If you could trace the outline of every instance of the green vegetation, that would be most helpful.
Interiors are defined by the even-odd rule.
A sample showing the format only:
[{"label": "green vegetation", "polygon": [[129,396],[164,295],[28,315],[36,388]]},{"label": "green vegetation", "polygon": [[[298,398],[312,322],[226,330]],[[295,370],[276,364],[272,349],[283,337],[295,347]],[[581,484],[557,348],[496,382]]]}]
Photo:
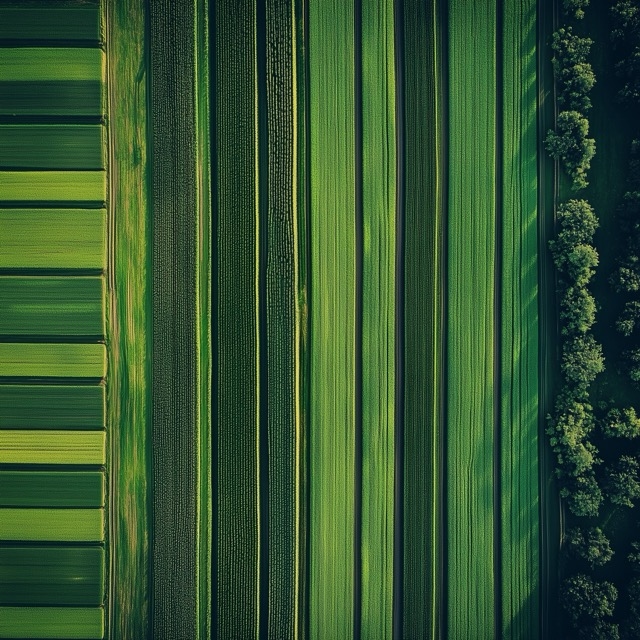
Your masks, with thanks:
[{"label": "green vegetation", "polygon": [[106,353],[104,344],[50,344],[28,343],[0,343],[0,370],[3,376],[14,377],[75,377],[101,378],[105,376],[106,367]]},{"label": "green vegetation", "polygon": [[100,608],[78,607],[0,607],[0,637],[7,638],[40,638],[70,640],[74,639],[83,640],[98,640],[104,638],[104,610]]},{"label": "green vegetation", "polygon": [[101,207],[106,200],[106,173],[102,171],[3,171],[3,179],[0,183],[0,201],[6,201],[10,202],[23,201],[36,203],[65,202],[91,203]]},{"label": "green vegetation", "polygon": [[14,508],[3,508],[0,523],[0,539],[4,541],[73,542],[99,542],[104,540],[104,509],[75,509],[61,508],[51,509],[29,508],[24,509]]},{"label": "green vegetation", "polygon": [[105,488],[104,473],[97,471],[0,471],[0,507],[103,507],[105,502]]},{"label": "green vegetation", "polygon": [[105,433],[101,431],[40,431],[32,430],[18,431],[3,429],[0,433],[0,463],[5,464],[88,464],[101,465],[105,463]]}]

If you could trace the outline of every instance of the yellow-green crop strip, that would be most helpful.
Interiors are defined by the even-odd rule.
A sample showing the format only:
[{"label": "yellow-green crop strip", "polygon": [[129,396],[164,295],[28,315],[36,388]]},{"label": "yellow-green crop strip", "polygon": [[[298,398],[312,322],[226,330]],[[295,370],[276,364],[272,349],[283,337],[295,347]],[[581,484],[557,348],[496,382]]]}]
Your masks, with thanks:
[{"label": "yellow-green crop strip", "polygon": [[447,578],[446,599],[447,628],[444,636],[452,638],[494,636],[494,505],[493,492],[494,432],[494,282],[496,195],[496,4],[488,0],[474,2],[448,2],[449,48],[449,141],[447,329],[447,383],[446,474],[447,506],[446,519]]},{"label": "yellow-green crop strip", "polygon": [[74,509],[60,508],[52,509],[30,508],[23,509],[15,508],[4,508],[0,520],[0,539],[4,541],[75,542],[100,542],[104,540],[104,509]]},{"label": "yellow-green crop strip", "polygon": [[537,211],[537,149],[536,0],[511,0],[503,4],[503,90],[502,206],[501,221],[503,232],[502,275],[502,314],[501,383],[501,532],[502,630],[497,631],[504,638],[539,637],[540,557],[539,553],[538,400],[538,238]]},{"label": "yellow-green crop strip", "polygon": [[37,639],[43,638],[65,640],[99,640],[103,638],[105,629],[103,608],[79,607],[0,607],[0,638],[24,639],[28,638]]},{"label": "yellow-green crop strip", "polygon": [[72,377],[103,378],[106,371],[106,352],[104,344],[51,344],[29,343],[0,343],[0,371],[2,376],[13,377]]},{"label": "yellow-green crop strip", "polygon": [[[362,221],[363,227],[362,288],[362,452],[361,614],[361,632],[363,637],[392,638],[393,582],[395,413],[395,294],[396,230],[396,167],[394,5],[393,1],[363,0],[361,7],[362,15],[355,18],[361,20],[362,74]],[[350,217],[346,210],[342,215],[348,221]]]},{"label": "yellow-green crop strip", "polygon": [[310,486],[309,540],[310,549],[309,584],[309,626],[311,639],[352,637],[354,618],[354,501],[356,358],[355,199],[354,6],[338,0],[309,3],[309,54],[310,164],[311,305],[310,454],[309,482]]},{"label": "yellow-green crop strip", "polygon": [[0,433],[0,464],[72,464],[103,465],[105,461],[105,431],[62,431],[12,430],[2,429]]}]

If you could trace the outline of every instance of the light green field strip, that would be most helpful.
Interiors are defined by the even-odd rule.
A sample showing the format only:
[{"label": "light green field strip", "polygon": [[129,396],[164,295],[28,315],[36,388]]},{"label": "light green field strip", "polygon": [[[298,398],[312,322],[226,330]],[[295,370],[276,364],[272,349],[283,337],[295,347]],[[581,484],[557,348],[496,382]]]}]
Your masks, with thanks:
[{"label": "light green field strip", "polygon": [[106,210],[60,209],[0,209],[0,268],[100,269],[106,268],[106,251],[107,221]]},{"label": "light green field strip", "polygon": [[362,0],[362,176],[363,237],[362,386],[362,531],[361,546],[362,580],[361,632],[363,637],[392,638],[393,585],[395,410],[395,285],[396,203],[394,1]]},{"label": "light green field strip", "polygon": [[106,459],[105,448],[105,431],[53,431],[17,430],[0,430],[0,463],[9,464],[105,464]]},{"label": "light green field strip", "polygon": [[65,605],[88,606],[98,606],[102,604],[105,590],[105,552],[103,547],[0,547],[0,605],[37,605],[58,606]]},{"label": "light green field strip", "polygon": [[503,112],[504,134],[503,157],[503,210],[502,315],[501,461],[502,531],[502,638],[521,639],[539,637],[540,559],[538,449],[538,295],[537,154],[536,0],[511,0],[503,4]]},{"label": "light green field strip", "polygon": [[256,27],[255,6],[246,4],[246,11],[238,12],[235,0],[215,2],[216,84],[217,194],[218,228],[216,240],[218,309],[217,328],[217,497],[218,534],[217,539],[217,593],[216,597],[218,638],[258,638],[261,612],[259,595],[260,537],[268,535],[268,531],[260,531],[259,436],[259,412],[260,394],[268,392],[259,382],[259,307],[258,298],[259,274],[258,165]]},{"label": "light green field strip", "polygon": [[14,640],[23,639],[98,640],[104,637],[104,612],[102,608],[60,607],[0,607],[0,637]]},{"label": "light green field strip", "polygon": [[4,508],[0,510],[0,540],[7,541],[87,542],[101,542],[104,538],[104,509],[46,509],[30,508],[26,509]]},{"label": "light green field strip", "polygon": [[108,627],[111,638],[147,638],[150,630],[150,460],[151,318],[150,281],[151,267],[149,242],[151,221],[148,190],[150,168],[147,151],[147,40],[143,37],[148,6],[143,0],[117,0],[104,3],[108,33],[109,121],[118,124],[110,129],[111,160],[110,165],[110,249],[108,325],[107,330],[110,340],[107,383],[109,388],[108,423],[111,427],[109,442],[109,562]]},{"label": "light green field strip", "polygon": [[355,391],[355,323],[356,319],[355,244],[355,190],[354,9],[352,4],[334,0],[309,3],[309,18],[311,210],[311,327],[310,434],[309,593],[310,639],[349,638],[353,635],[354,578],[354,541]]},{"label": "light green field strip", "polygon": [[100,12],[98,3],[77,4],[74,6],[68,2],[66,7],[62,2],[57,7],[55,2],[43,2],[27,4],[20,0],[15,1],[0,7],[0,39],[17,40],[72,40],[97,41],[101,40]]},{"label": "light green field strip", "polygon": [[44,125],[36,124],[20,125],[0,125],[0,169],[33,169],[60,170],[64,169],[87,170],[104,169],[106,165],[105,148],[105,128],[101,125]]},{"label": "light green field strip", "polygon": [[0,376],[13,377],[73,377],[100,378],[104,377],[106,368],[106,353],[104,344],[48,344],[26,343],[0,343]]},{"label": "light green field strip", "polygon": [[89,430],[98,430],[105,428],[105,387],[101,385],[73,386],[59,385],[0,385],[0,429],[51,429],[68,430],[72,429]]},{"label": "light green field strip", "polygon": [[448,563],[446,568],[447,626],[444,635],[449,638],[492,637],[496,634],[494,616],[494,511],[493,488],[494,441],[494,288],[496,169],[496,4],[488,0],[473,2],[448,2],[449,68],[449,182],[448,245],[447,426],[446,437],[447,475],[445,485],[447,491],[446,538]]},{"label": "light green field strip", "polygon": [[15,202],[19,201],[32,202],[79,202],[104,203],[106,199],[106,173],[102,171],[1,171],[0,176],[0,201]]},{"label": "light green field strip", "polygon": [[439,577],[441,516],[440,455],[442,434],[440,430],[443,375],[442,358],[442,303],[444,294],[442,283],[442,252],[444,244],[444,180],[445,162],[443,147],[442,31],[439,0],[404,0],[404,88],[405,280],[404,458],[403,537],[403,637],[435,640],[441,636],[439,612],[443,595]]},{"label": "light green field strip", "polygon": [[0,507],[104,507],[105,498],[104,473],[97,471],[93,472],[89,471],[0,471]]},{"label": "light green field strip", "polygon": [[99,48],[39,48],[7,47],[0,49],[0,115],[55,115],[78,116],[101,116],[104,112],[104,91],[105,53]]},{"label": "light green field strip", "polygon": [[104,279],[100,277],[4,277],[0,276],[0,334],[11,335],[104,336],[105,310],[105,287]]},{"label": "light green field strip", "polygon": [[301,322],[298,293],[298,219],[297,176],[298,126],[295,108],[297,97],[295,18],[293,0],[271,0],[266,3],[266,83],[268,146],[268,203],[267,220],[268,250],[266,273],[267,355],[269,450],[269,531],[263,533],[269,537],[269,562],[268,595],[269,600],[268,633],[270,638],[297,638],[301,627],[301,554],[300,506],[301,428],[299,339]]}]

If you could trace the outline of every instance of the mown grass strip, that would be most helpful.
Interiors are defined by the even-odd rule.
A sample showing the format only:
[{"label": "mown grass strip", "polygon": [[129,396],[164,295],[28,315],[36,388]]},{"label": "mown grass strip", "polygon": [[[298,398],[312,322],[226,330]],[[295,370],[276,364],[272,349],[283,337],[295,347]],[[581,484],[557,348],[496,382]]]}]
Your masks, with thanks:
[{"label": "mown grass strip", "polygon": [[217,273],[216,291],[217,327],[216,363],[214,375],[217,386],[217,523],[217,621],[219,637],[257,638],[260,624],[259,596],[260,536],[259,515],[259,406],[261,390],[259,377],[258,300],[259,221],[258,214],[256,18],[253,5],[239,15],[234,0],[216,2],[214,23],[216,92],[217,231],[216,235]]},{"label": "mown grass strip", "polygon": [[102,39],[99,2],[80,4],[48,2],[29,3],[19,0],[15,0],[0,6],[0,40],[27,40],[62,41],[70,40],[98,42]]},{"label": "mown grass strip", "polygon": [[361,603],[361,633],[363,637],[392,638],[393,581],[395,413],[395,290],[396,242],[396,167],[394,17],[394,3],[389,1],[362,0],[362,15],[355,18],[361,20],[362,74],[362,223],[363,227],[362,288],[362,464]]},{"label": "mown grass strip", "polygon": [[449,116],[448,256],[447,319],[447,442],[446,446],[447,532],[447,619],[446,638],[494,637],[495,627],[494,567],[494,427],[494,282],[496,195],[496,2],[484,0],[474,3],[448,2]]},{"label": "mown grass strip", "polygon": [[445,187],[444,92],[443,65],[442,3],[436,0],[427,3],[417,0],[404,0],[403,6],[404,144],[405,223],[404,250],[404,338],[405,342],[404,391],[404,462],[402,594],[402,637],[437,639],[441,634],[440,610],[445,586],[440,582],[442,509],[441,462],[443,414],[444,330],[442,313],[444,297]]},{"label": "mown grass strip", "polygon": [[21,639],[100,640],[104,635],[104,612],[103,608],[78,607],[0,607],[0,637],[14,640]]},{"label": "mown grass strip", "polygon": [[59,542],[101,542],[104,538],[104,509],[50,509],[30,508],[26,509],[10,508],[2,508],[0,512],[0,541],[36,541]]},{"label": "mown grass strip", "polygon": [[536,2],[512,0],[503,4],[503,64],[502,68],[503,102],[502,210],[500,214],[503,231],[501,324],[502,328],[501,391],[501,543],[502,623],[501,638],[539,637],[540,560],[539,555],[538,390],[538,295],[537,160]]},{"label": "mown grass strip", "polygon": [[73,386],[63,385],[0,385],[0,429],[59,429],[68,430],[72,429],[91,430],[103,429],[105,425],[105,387],[101,385]]},{"label": "mown grass strip", "polygon": [[98,277],[0,277],[0,334],[28,336],[35,335],[54,335],[59,337],[74,336],[104,336],[105,310],[105,279]]},{"label": "mown grass strip", "polygon": [[311,322],[310,436],[309,591],[310,638],[352,638],[354,623],[354,536],[355,502],[354,469],[355,465],[356,345],[355,165],[354,8],[350,3],[329,1],[309,4],[310,128]]},{"label": "mown grass strip", "polygon": [[106,359],[105,346],[101,344],[49,344],[27,343],[0,343],[0,377],[73,377],[100,378],[104,377],[106,368]]},{"label": "mown grass strip", "polygon": [[109,271],[107,333],[109,337],[107,385],[109,389],[109,402],[107,407],[110,487],[109,492],[109,560],[108,627],[112,638],[145,638],[150,636],[150,572],[151,519],[150,515],[151,459],[151,315],[150,282],[152,269],[149,239],[151,220],[149,200],[148,110],[147,38],[143,37],[146,27],[146,3],[142,0],[115,0],[105,2],[108,52],[109,121],[116,124],[109,128],[110,187],[109,198],[112,209],[109,218]]},{"label": "mown grass strip", "polygon": [[107,223],[106,210],[60,209],[0,209],[0,234],[2,251],[0,251],[0,268],[15,269],[104,269],[106,265],[106,251]]},{"label": "mown grass strip", "polygon": [[105,573],[104,568],[105,552],[102,547],[15,547],[0,547],[0,605],[101,606],[105,591]]},{"label": "mown grass strip", "polygon": [[101,465],[106,463],[105,431],[54,431],[18,430],[0,430],[0,464],[88,464]]},{"label": "mown grass strip", "polygon": [[0,52],[0,82],[25,81],[33,82],[60,81],[103,81],[105,68],[105,54],[100,48],[93,48],[1,47]]},{"label": "mown grass strip", "polygon": [[0,124],[0,169],[91,170],[104,169],[106,165],[104,137],[106,131],[102,125],[48,125],[36,124],[22,125]]},{"label": "mown grass strip", "polygon": [[15,202],[74,202],[103,204],[106,200],[106,172],[99,171],[6,171],[0,172],[0,201]]},{"label": "mown grass strip", "polygon": [[266,228],[268,243],[265,279],[267,380],[268,434],[268,532],[268,565],[269,637],[297,638],[300,600],[300,506],[298,489],[301,439],[299,381],[299,344],[300,328],[298,274],[297,148],[298,144],[296,103],[297,81],[295,66],[296,48],[294,2],[290,0],[271,0],[266,3],[266,125],[268,162]]},{"label": "mown grass strip", "polygon": [[103,507],[105,502],[105,481],[104,474],[99,471],[15,471],[0,471],[0,507]]}]

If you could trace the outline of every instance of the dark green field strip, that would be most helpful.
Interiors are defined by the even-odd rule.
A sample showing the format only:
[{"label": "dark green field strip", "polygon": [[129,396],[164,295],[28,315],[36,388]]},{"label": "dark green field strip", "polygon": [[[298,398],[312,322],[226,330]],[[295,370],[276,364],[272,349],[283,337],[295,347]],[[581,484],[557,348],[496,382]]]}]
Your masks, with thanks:
[{"label": "dark green field strip", "polygon": [[361,20],[362,76],[362,231],[364,240],[362,262],[362,485],[361,572],[361,606],[360,621],[362,637],[392,638],[393,622],[395,427],[395,298],[396,230],[396,165],[394,19],[394,1],[362,0],[362,15],[355,18]]},{"label": "dark green field strip", "polygon": [[260,622],[259,584],[260,548],[260,523],[258,442],[259,432],[259,394],[266,391],[259,387],[258,303],[258,226],[257,213],[258,199],[256,107],[255,15],[249,7],[239,15],[234,0],[215,3],[216,110],[217,200],[216,270],[217,345],[215,378],[217,385],[217,523],[217,637],[258,638]]},{"label": "dark green field strip", "polygon": [[266,330],[268,431],[268,530],[262,533],[268,536],[268,633],[271,638],[285,639],[298,637],[300,620],[301,558],[300,500],[301,424],[299,388],[299,351],[300,321],[298,303],[298,252],[297,167],[298,137],[295,107],[297,80],[295,73],[296,42],[291,0],[271,0],[266,3],[266,69],[266,96],[268,171],[268,208],[266,212],[268,247],[266,258],[265,291]]},{"label": "dark green field strip", "polygon": [[90,336],[103,337],[105,328],[105,283],[102,277],[0,277],[0,335],[54,335],[59,337],[76,336]]},{"label": "dark green field strip", "polygon": [[105,54],[100,48],[46,48],[0,47],[0,115],[32,115],[101,116],[104,112],[103,95],[104,90]]},{"label": "dark green field strip", "polygon": [[28,385],[0,385],[0,429],[64,429],[98,430],[105,428],[105,387],[101,385],[73,386]]},{"label": "dark green field strip", "polygon": [[0,471],[0,507],[96,507],[104,506],[105,498],[104,473],[97,471]]},{"label": "dark green field strip", "polygon": [[446,498],[446,628],[443,635],[450,638],[494,637],[496,611],[494,561],[494,437],[495,419],[494,396],[494,290],[496,207],[496,4],[491,0],[476,2],[448,2],[448,57],[449,63],[448,128],[447,313],[447,357]]},{"label": "dark green field strip", "polygon": [[0,605],[36,605],[59,606],[66,605],[89,606],[98,606],[102,604],[105,592],[105,577],[104,572],[105,550],[101,547],[15,547],[0,547]]},{"label": "dark green field strip", "polygon": [[502,638],[520,638],[539,637],[540,569],[540,519],[538,449],[538,255],[537,201],[537,167],[536,0],[511,0],[503,4],[503,119],[504,137],[502,163],[503,170],[501,223],[503,231],[501,332],[502,336],[501,379],[501,526]]},{"label": "dark green field strip", "polygon": [[24,125],[0,124],[0,169],[89,170],[104,169],[106,165],[105,148],[105,128],[101,125],[52,125],[32,124]]},{"label": "dark green field strip", "polygon": [[13,203],[22,201],[30,203],[42,203],[71,202],[103,204],[106,200],[106,172],[98,171],[4,171],[0,172],[0,201]]},{"label": "dark green field strip", "polygon": [[0,541],[73,542],[101,542],[104,538],[104,509],[75,509],[61,508],[51,509],[29,508],[24,509],[14,508],[1,508],[0,513]]},{"label": "dark green field strip", "polygon": [[444,192],[443,123],[442,34],[438,27],[442,19],[439,1],[404,0],[404,49],[404,103],[405,267],[404,282],[405,300],[404,453],[402,627],[402,637],[435,639],[441,636],[440,604],[443,598],[439,569],[442,551],[440,543],[441,511],[440,461],[442,412],[443,340],[442,304],[443,300]]},{"label": "dark green field strip", "polygon": [[27,343],[0,343],[0,377],[47,377],[100,378],[104,377],[106,368],[106,353],[104,344],[49,344]]},{"label": "dark green field strip", "polygon": [[13,0],[9,2],[4,0],[0,7],[0,40],[76,41],[93,41],[97,44],[102,39],[99,3],[57,2],[51,0],[44,2],[26,2],[22,0]]},{"label": "dark green field strip", "polygon": [[104,269],[106,265],[106,252],[107,218],[105,209],[92,210],[80,209],[0,209],[0,268],[15,269]]},{"label": "dark green field strip", "polygon": [[311,293],[310,389],[309,480],[310,487],[309,518],[309,627],[311,639],[352,638],[354,631],[354,609],[355,511],[356,411],[356,258],[355,146],[354,5],[337,0],[309,4],[310,177]]},{"label": "dark green field strip", "polygon": [[51,639],[68,640],[99,640],[103,638],[105,629],[104,618],[104,612],[103,608],[77,607],[0,607],[0,637],[13,640],[24,639],[32,639],[47,640]]},{"label": "dark green field strip", "polygon": [[14,430],[2,429],[0,433],[0,464],[71,464],[102,465],[106,463],[105,431],[60,431]]}]

